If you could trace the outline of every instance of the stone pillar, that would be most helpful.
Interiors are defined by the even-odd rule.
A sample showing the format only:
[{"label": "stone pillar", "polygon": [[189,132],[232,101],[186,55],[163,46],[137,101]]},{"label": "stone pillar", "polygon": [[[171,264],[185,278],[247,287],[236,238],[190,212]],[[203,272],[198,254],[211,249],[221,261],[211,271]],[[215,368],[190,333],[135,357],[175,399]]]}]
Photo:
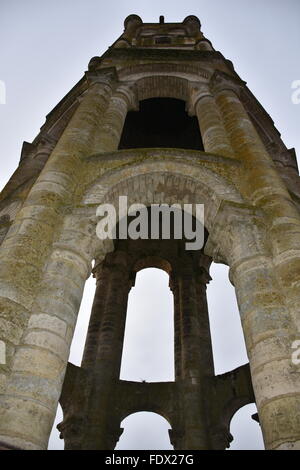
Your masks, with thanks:
[{"label": "stone pillar", "polygon": [[200,279],[193,265],[192,257],[186,254],[172,275],[172,285],[177,282],[180,310],[180,328],[181,364],[180,369],[181,375],[178,384],[181,396],[182,416],[181,434],[182,438],[177,441],[180,449],[209,449],[209,435],[207,429],[207,417],[205,401],[207,399],[206,392],[206,377],[213,377],[213,371],[212,352],[211,348],[205,287],[197,285],[200,281],[205,284],[207,277]]},{"label": "stone pillar", "polygon": [[207,299],[207,284],[210,282],[211,278],[208,271],[212,260],[205,256],[203,256],[203,262],[204,266],[200,266],[196,271],[195,275],[196,283],[196,293],[197,305],[199,313],[199,333],[201,344],[201,351],[200,366],[203,371],[205,371],[204,375],[210,377],[214,377],[214,364],[212,350],[211,334],[210,329]]},{"label": "stone pillar", "polygon": [[39,291],[32,305],[30,317],[15,353],[13,367],[5,388],[1,403],[5,410],[2,415],[1,426],[1,440],[9,448],[13,446],[24,449],[46,449],[54,419],[61,390],[70,347],[85,282],[91,271],[91,255],[86,251],[86,247],[91,245],[92,233],[89,240],[84,234],[84,230],[89,231],[86,220],[82,221],[66,217],[61,235],[54,245],[53,250],[45,267],[44,274],[39,284]]},{"label": "stone pillar", "polygon": [[91,313],[87,334],[85,344],[81,366],[84,369],[92,370],[94,368],[98,345],[101,325],[106,301],[106,295],[108,286],[109,278],[105,278],[105,273],[108,271],[99,263],[93,270],[93,275],[96,279],[96,288]]},{"label": "stone pillar", "polygon": [[[110,76],[102,72],[98,75],[99,81],[93,82],[87,91],[31,191],[1,247],[0,287],[1,291],[1,324],[6,326],[0,338],[6,346],[6,362],[2,369],[0,440],[8,449],[12,446],[24,449],[43,449],[47,447],[48,439],[55,414],[55,410],[66,365],[71,338],[70,331],[66,329],[67,322],[64,317],[61,322],[55,311],[61,312],[67,307],[64,292],[72,303],[70,307],[76,315],[79,307],[84,283],[88,270],[86,260],[82,260],[80,254],[74,263],[79,271],[69,270],[71,280],[61,270],[67,269],[68,261],[72,265],[72,253],[53,249],[52,242],[62,221],[60,208],[72,199],[80,173],[81,165],[80,160],[91,153],[94,133],[110,94]],[[57,293],[57,308],[52,312],[49,292],[54,285]],[[46,281],[47,276],[53,279],[53,272],[56,279],[45,291],[39,283]],[[39,295],[34,302],[37,287],[39,287]],[[14,364],[11,359],[15,353]],[[44,281],[42,274],[45,268]],[[29,383],[36,385],[30,388]],[[48,317],[48,307],[51,312]]]},{"label": "stone pillar", "polygon": [[112,96],[102,124],[96,135],[95,148],[95,152],[105,152],[116,151],[118,148],[126,116],[128,111],[137,108],[137,105],[135,93],[130,85],[123,84],[125,85],[119,85]]},{"label": "stone pillar", "polygon": [[[235,287],[250,364],[253,385],[260,422],[262,428],[266,449],[300,449],[300,392],[299,365],[293,364],[292,359],[292,343],[296,334],[285,299],[285,293],[278,281],[273,261],[269,251],[268,239],[266,223],[262,216],[253,214],[253,209],[228,207],[223,209],[223,214],[219,214],[212,235],[218,248],[230,265],[230,277]],[[224,229],[225,225],[228,233],[224,237]],[[211,248],[209,239],[207,249]]]},{"label": "stone pillar", "polygon": [[[267,223],[267,237],[273,254],[273,270],[279,284],[286,308],[289,313],[289,326],[293,334],[290,338],[290,346],[295,339],[300,339],[299,301],[300,295],[300,215],[290,196],[286,187],[271,158],[264,147],[239,97],[240,89],[240,84],[218,72],[213,78],[212,87],[220,110],[223,116],[225,126],[237,156],[243,162],[243,185],[241,189],[248,198],[256,205],[263,209]],[[296,398],[289,397],[291,402],[288,414],[283,414],[286,418],[281,417],[281,430],[278,435],[278,439],[267,437],[267,446],[271,448],[300,448],[300,424],[295,422],[299,407]],[[298,392],[300,387],[300,381],[292,371],[289,375],[289,383],[297,381]],[[279,409],[270,413],[275,416],[281,413]],[[288,416],[293,417],[294,425],[290,425]],[[263,428],[272,430],[272,426],[261,425]],[[270,415],[264,419],[271,419]]]},{"label": "stone pillar", "polygon": [[125,326],[128,296],[131,284],[127,267],[127,256],[125,252],[116,251],[107,255],[104,261],[94,268],[94,274],[97,280],[96,291],[86,341],[82,363],[81,367],[85,369],[93,369],[95,373],[110,379],[118,380],[119,378],[123,345],[123,339]]},{"label": "stone pillar", "polygon": [[221,114],[211,93],[208,86],[204,84],[200,86],[198,85],[191,91],[191,100],[194,104],[194,109],[198,119],[201,134],[204,148],[204,151],[217,154],[227,157],[234,157],[234,152],[231,145],[223,123]]},{"label": "stone pillar", "polygon": [[131,285],[127,264],[127,254],[119,251],[108,254],[102,266],[96,266],[95,271],[97,282],[96,296],[93,306],[91,319],[82,364],[82,368],[89,370],[91,385],[90,397],[88,403],[87,418],[88,426],[83,437],[83,449],[113,449],[119,437],[119,421],[112,425],[112,415],[111,410],[115,387],[119,379],[126,317],[128,296]]},{"label": "stone pillar", "polygon": [[[213,375],[213,369],[211,359],[207,354],[203,355],[203,348],[208,346],[210,351],[210,335],[206,297],[206,283],[209,279],[208,273],[203,266],[200,272],[192,266],[192,260],[188,255],[182,260],[182,265],[177,275],[178,279],[180,300],[181,320],[182,367],[183,373],[182,378],[187,379],[196,384],[204,372],[208,375]],[[209,358],[209,363],[205,360]],[[206,337],[206,341],[202,341]]]},{"label": "stone pillar", "polygon": [[268,223],[268,237],[272,250],[276,273],[281,284],[286,294],[286,299],[297,330],[300,335],[299,307],[300,289],[300,215],[275,165],[260,139],[253,125],[249,116],[239,98],[240,83],[235,83],[231,78],[219,73],[213,77],[211,86],[214,92],[218,106],[222,114],[225,126],[236,155],[243,165],[243,176],[240,180],[242,193],[253,203],[264,210]]},{"label": "stone pillar", "polygon": [[181,321],[180,300],[179,289],[179,285],[176,277],[171,274],[169,284],[171,290],[173,294],[174,316],[174,345],[175,379],[176,382],[180,380],[182,376],[182,368],[181,345],[181,326],[180,328]]}]

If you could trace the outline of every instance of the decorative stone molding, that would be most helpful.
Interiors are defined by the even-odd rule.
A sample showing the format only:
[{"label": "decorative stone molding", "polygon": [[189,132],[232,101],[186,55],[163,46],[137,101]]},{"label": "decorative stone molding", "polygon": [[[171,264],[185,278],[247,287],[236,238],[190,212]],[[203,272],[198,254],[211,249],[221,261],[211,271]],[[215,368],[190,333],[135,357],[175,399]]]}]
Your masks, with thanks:
[{"label": "decorative stone molding", "polygon": [[215,95],[226,90],[232,91],[238,96],[240,96],[240,92],[243,87],[246,83],[240,79],[238,79],[232,76],[218,70],[216,70],[212,76],[210,80],[209,85],[211,90]]},{"label": "decorative stone molding", "polygon": [[[241,253],[245,257],[257,256],[259,253],[263,256],[269,256],[270,254],[266,238],[266,228],[263,213],[254,207],[244,204],[238,204],[224,201],[221,204],[212,226],[208,240],[205,247],[205,253],[212,257],[215,262],[220,262],[229,265],[233,268]],[[226,227],[226,235],[223,233]]]},{"label": "decorative stone molding", "polygon": [[126,100],[128,108],[128,111],[138,111],[139,107],[139,102],[137,94],[137,86],[136,82],[122,82],[122,83],[118,85],[114,93],[113,97],[119,97]]},{"label": "decorative stone molding", "polygon": [[105,85],[109,85],[112,86],[112,84],[117,82],[118,81],[118,77],[117,72],[115,67],[109,67],[100,69],[97,70],[93,70],[85,72],[85,76],[87,81],[89,85],[93,85],[97,83],[101,83]]},{"label": "decorative stone molding", "polygon": [[196,113],[196,108],[198,101],[205,97],[210,97],[214,98],[209,87],[208,83],[190,82],[189,83],[189,98],[187,107],[188,111],[188,114],[192,116],[197,114]]},{"label": "decorative stone molding", "polygon": [[98,56],[96,56],[91,58],[88,64],[88,71],[90,72],[94,72],[101,63],[101,58]]}]

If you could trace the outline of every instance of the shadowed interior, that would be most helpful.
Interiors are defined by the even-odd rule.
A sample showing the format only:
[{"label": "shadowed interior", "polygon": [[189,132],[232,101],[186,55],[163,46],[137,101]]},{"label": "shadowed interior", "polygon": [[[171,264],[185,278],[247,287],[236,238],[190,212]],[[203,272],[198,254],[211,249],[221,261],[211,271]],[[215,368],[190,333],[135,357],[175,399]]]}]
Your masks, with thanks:
[{"label": "shadowed interior", "polygon": [[127,115],[119,145],[119,149],[136,148],[170,147],[200,150],[204,150],[198,124],[197,118],[188,116],[185,110],[185,102],[181,100],[170,98],[152,98],[140,101],[139,111],[130,111]]}]

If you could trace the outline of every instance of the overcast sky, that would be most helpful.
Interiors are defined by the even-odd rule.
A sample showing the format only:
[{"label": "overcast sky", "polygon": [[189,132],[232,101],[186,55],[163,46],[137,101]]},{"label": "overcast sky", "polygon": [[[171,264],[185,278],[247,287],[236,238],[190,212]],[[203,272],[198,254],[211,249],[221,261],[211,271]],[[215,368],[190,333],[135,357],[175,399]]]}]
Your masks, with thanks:
[{"label": "overcast sky", "polygon": [[[135,12],[146,22],[157,22],[160,15],[165,15],[165,22],[180,22],[187,16],[193,14],[199,17],[204,33],[224,56],[232,61],[238,73],[271,116],[288,147],[295,147],[299,158],[300,152],[299,116],[300,106],[292,103],[292,82],[300,80],[299,59],[300,29],[300,0],[220,0],[150,1],[112,0],[108,1],[94,0],[0,0],[0,42],[1,48],[0,79],[6,88],[6,104],[0,104],[0,189],[5,184],[17,166],[23,141],[33,141],[49,112],[82,76],[91,57],[102,54],[122,32],[125,17]],[[133,328],[126,329],[126,344],[121,377],[125,379],[154,381],[172,379],[172,300],[164,273],[156,270],[145,270],[138,275],[136,286],[129,297],[128,326],[134,324]],[[216,373],[223,373],[247,362],[233,289],[229,284],[226,267],[213,265],[212,274],[213,278],[208,291]],[[128,422],[118,448],[165,448],[166,432],[159,416],[144,413],[126,418]],[[257,425],[249,419],[251,406],[241,410],[233,419],[231,431],[235,438],[231,448],[263,448]],[[94,286],[94,280],[88,280],[69,361],[79,365]],[[62,448],[62,443],[53,432],[49,448],[54,449]],[[137,343],[137,331],[145,336],[143,343],[146,347],[143,352]],[[160,336],[152,328],[156,314],[160,319]],[[153,421],[148,422],[149,434],[145,442],[140,437],[146,435],[147,419],[161,421],[155,425]],[[151,353],[151,361],[147,359],[147,347]],[[158,359],[153,358],[153,351],[158,351]],[[150,283],[153,291],[146,291]],[[151,326],[145,323],[152,320]]]}]

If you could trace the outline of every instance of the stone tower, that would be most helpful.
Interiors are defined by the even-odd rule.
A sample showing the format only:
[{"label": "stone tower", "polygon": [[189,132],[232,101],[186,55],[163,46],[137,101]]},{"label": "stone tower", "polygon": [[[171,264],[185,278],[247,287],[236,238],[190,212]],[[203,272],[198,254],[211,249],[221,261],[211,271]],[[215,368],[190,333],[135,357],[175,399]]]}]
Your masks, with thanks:
[{"label": "stone tower", "polygon": [[[294,150],[286,148],[270,117],[236,73],[231,62],[225,59],[202,34],[198,18],[189,15],[182,23],[143,23],[140,17],[131,14],[125,21],[124,33],[103,56],[91,59],[86,74],[51,112],[33,143],[24,143],[19,166],[2,192],[0,203],[0,391],[0,440],[2,449],[46,449],[59,398],[65,416],[59,427],[67,449],[113,449],[121,433],[120,422],[131,413],[144,410],[161,413],[171,424],[170,439],[176,449],[224,449],[230,443],[229,423],[235,411],[249,402],[256,401],[266,449],[300,449],[300,367],[292,357],[300,329],[300,185]],[[168,272],[174,297],[175,359],[175,382],[139,383],[119,380],[119,376],[128,293],[138,271],[147,267],[158,267]],[[117,204],[119,195],[128,196],[128,203],[157,204],[202,203],[205,208],[205,247],[197,251],[184,250],[183,240],[106,239],[96,237],[97,207],[103,203]],[[214,374],[206,298],[206,285],[209,280],[209,266],[212,260],[230,266],[230,279],[235,288],[250,364],[220,376]],[[97,285],[81,368],[68,363],[69,350],[86,279],[91,275],[92,266]]]}]

